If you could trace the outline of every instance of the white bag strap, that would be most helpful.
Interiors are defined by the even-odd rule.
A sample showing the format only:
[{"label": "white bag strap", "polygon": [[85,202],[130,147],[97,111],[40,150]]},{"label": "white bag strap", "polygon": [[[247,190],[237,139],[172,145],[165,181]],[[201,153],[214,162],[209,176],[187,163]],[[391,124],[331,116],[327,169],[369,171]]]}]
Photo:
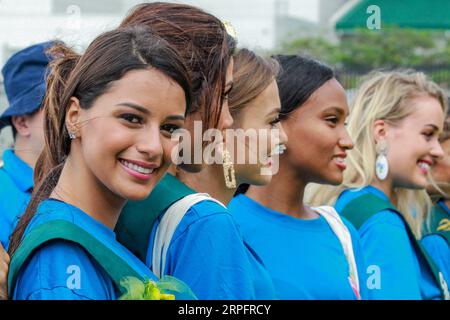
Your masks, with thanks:
[{"label": "white bag strap", "polygon": [[353,289],[359,300],[360,298],[360,286],[356,262],[355,259],[352,242],[351,235],[347,227],[343,222],[339,215],[332,206],[323,206],[311,208],[325,218],[331,228],[338,238],[342,246],[347,260],[349,265],[349,273],[351,284],[355,286]]},{"label": "white bag strap", "polygon": [[167,252],[171,241],[177,227],[187,212],[193,205],[206,200],[213,201],[226,208],[226,206],[219,201],[213,198],[209,194],[203,193],[196,193],[188,195],[171,205],[164,214],[157,228],[153,247],[152,260],[152,271],[158,278],[162,278],[165,269]]}]

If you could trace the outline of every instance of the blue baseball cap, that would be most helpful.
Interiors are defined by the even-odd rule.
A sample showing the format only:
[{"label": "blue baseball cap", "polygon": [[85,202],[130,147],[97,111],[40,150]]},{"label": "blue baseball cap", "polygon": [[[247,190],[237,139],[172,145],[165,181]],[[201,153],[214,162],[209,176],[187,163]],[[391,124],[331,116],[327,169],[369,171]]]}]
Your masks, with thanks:
[{"label": "blue baseball cap", "polygon": [[6,126],[11,125],[11,116],[17,116],[31,114],[38,110],[42,105],[46,90],[46,83],[47,67],[51,59],[46,53],[46,50],[54,45],[54,40],[49,42],[41,43],[28,47],[16,53],[7,61],[2,70],[4,81],[5,92],[9,103],[9,106],[0,117],[0,130]]}]

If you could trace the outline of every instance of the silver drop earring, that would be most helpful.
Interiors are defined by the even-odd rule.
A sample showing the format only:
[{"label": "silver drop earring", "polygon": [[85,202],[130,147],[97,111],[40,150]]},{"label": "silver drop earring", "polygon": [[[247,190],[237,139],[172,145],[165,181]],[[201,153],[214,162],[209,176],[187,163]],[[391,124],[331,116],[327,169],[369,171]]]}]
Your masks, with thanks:
[{"label": "silver drop earring", "polygon": [[388,147],[386,142],[385,140],[381,140],[376,146],[376,150],[377,156],[375,164],[375,172],[377,177],[381,180],[385,180],[389,172],[389,166],[388,161],[386,156]]},{"label": "silver drop earring", "polygon": [[69,138],[72,140],[76,139],[76,133],[72,131],[70,131],[69,134]]}]

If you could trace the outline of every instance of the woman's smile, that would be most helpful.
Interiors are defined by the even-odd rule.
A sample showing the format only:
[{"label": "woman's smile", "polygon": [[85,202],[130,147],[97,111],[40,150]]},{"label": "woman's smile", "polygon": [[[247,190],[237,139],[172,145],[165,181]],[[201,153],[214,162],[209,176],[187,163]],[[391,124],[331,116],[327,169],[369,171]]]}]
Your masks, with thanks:
[{"label": "woman's smile", "polygon": [[129,174],[134,177],[140,180],[149,180],[152,178],[153,174],[159,167],[157,164],[138,161],[126,159],[119,159],[119,162],[124,170]]}]

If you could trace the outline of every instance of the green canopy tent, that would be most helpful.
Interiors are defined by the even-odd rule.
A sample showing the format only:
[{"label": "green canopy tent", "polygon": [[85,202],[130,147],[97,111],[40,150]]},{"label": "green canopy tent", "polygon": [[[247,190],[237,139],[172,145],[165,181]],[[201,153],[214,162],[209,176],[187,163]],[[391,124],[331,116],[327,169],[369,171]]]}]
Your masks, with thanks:
[{"label": "green canopy tent", "polygon": [[406,1],[390,0],[360,0],[338,19],[335,26],[336,30],[346,32],[361,28],[367,28],[367,19],[371,16],[371,12],[367,13],[367,8],[372,5],[376,5],[380,8],[381,18],[381,29],[390,26],[395,26],[401,28],[428,29],[429,30],[450,30],[450,0],[410,0]]}]

